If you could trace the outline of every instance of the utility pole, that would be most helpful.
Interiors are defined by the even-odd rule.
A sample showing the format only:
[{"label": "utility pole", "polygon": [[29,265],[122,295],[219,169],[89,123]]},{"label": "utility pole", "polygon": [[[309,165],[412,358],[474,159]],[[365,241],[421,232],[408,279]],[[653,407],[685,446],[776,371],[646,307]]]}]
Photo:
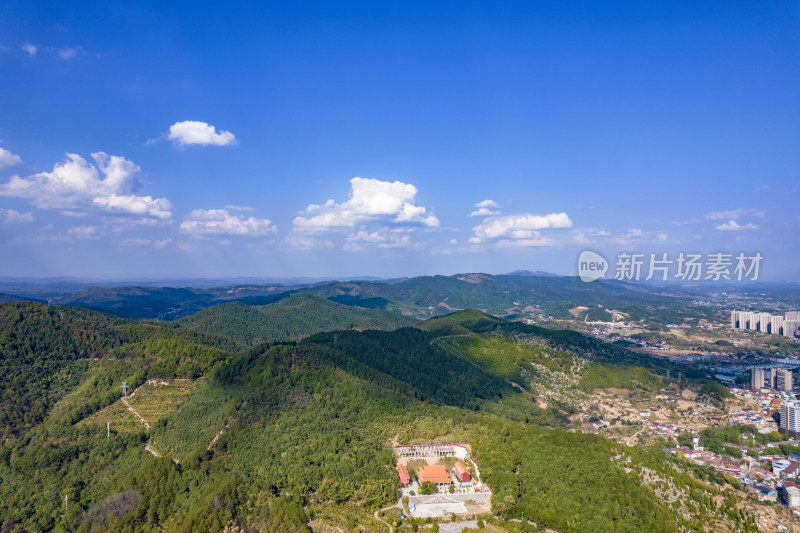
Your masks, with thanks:
[{"label": "utility pole", "polygon": [[122,388],[123,390],[123,397],[127,397],[127,386],[126,382],[123,382]]},{"label": "utility pole", "polygon": [[67,510],[68,500],[68,496],[69,495],[65,494],[65,514]]},{"label": "utility pole", "polygon": [[107,421],[107,438],[110,438],[110,421]]}]

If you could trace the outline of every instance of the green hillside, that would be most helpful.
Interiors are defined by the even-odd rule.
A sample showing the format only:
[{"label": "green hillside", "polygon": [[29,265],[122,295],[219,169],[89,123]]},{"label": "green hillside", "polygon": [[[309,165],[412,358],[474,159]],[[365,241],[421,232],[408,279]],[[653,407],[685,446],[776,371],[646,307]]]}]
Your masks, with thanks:
[{"label": "green hillside", "polygon": [[264,306],[249,306],[237,301],[212,307],[176,322],[181,328],[220,335],[242,344],[253,346],[267,342],[295,341],[323,331],[360,329],[358,330],[376,329],[389,330],[414,324],[416,320],[383,310],[365,309],[343,305],[311,294],[297,294]]},{"label": "green hillside", "polygon": [[[271,532],[308,531],[312,518],[316,531],[387,531],[372,513],[397,501],[398,480],[390,443],[461,442],[471,445],[483,477],[493,489],[492,512],[509,532],[533,530],[503,520],[525,518],[557,531],[687,531],[718,523],[741,525],[729,487],[693,478],[660,449],[629,448],[599,436],[568,432],[567,412],[557,405],[541,409],[528,389],[521,392],[506,380],[525,378],[517,369],[540,365],[557,371],[580,359],[593,381],[586,385],[579,380],[570,390],[616,385],[614,373],[591,373],[591,368],[613,368],[641,378],[636,387],[661,383],[662,364],[630,366],[643,357],[581,336],[504,322],[476,311],[459,312],[419,326],[392,330],[320,332],[298,342],[265,344],[242,351],[218,332],[200,334],[188,329],[135,323],[83,310],[14,303],[1,305],[3,361],[45,361],[43,366],[9,375],[18,365],[6,364],[3,402],[13,402],[0,443],[0,513],[5,531],[221,532],[234,530]],[[315,317],[340,316],[339,304],[305,295],[267,306],[273,319],[316,311]],[[119,397],[123,379],[135,391],[127,404],[140,409],[152,426],[148,431]],[[656,493],[666,483],[685,492],[687,504],[666,504]],[[16,410],[38,401],[35,416],[14,416]],[[658,473],[657,481],[642,481],[642,470]],[[718,495],[728,499],[723,504],[705,505]],[[671,366],[673,377],[687,369]],[[111,422],[111,436],[106,437],[106,422]]]},{"label": "green hillside", "polygon": [[[237,301],[256,307],[274,303],[293,294],[309,293],[352,307],[386,310],[423,319],[465,309],[479,309],[491,314],[513,319],[531,312],[543,313],[561,319],[611,320],[607,308],[623,312],[632,320],[666,323],[680,322],[684,319],[716,316],[713,309],[694,303],[696,297],[688,293],[651,286],[608,280],[585,283],[574,277],[543,275],[494,275],[473,273],[448,276],[424,276],[394,281],[365,281],[329,282],[288,286],[274,285],[249,285],[218,287],[203,289],[160,287],[91,287],[56,300],[58,304],[96,309],[123,317],[173,320],[185,317],[209,307]],[[576,316],[569,312],[577,307],[587,308]]]}]

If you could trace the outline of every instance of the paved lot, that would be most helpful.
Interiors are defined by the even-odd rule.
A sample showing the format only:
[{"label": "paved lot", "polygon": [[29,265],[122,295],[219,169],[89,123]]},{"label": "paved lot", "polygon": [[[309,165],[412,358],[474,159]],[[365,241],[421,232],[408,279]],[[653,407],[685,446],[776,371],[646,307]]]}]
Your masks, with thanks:
[{"label": "paved lot", "polygon": [[466,501],[470,501],[485,505],[487,513],[489,511],[491,494],[477,493],[475,494],[438,494],[426,496],[414,496],[408,500],[416,505],[416,509],[410,513],[413,517],[426,518],[442,517],[449,513],[462,514],[468,514],[474,512],[468,509],[466,505]]}]

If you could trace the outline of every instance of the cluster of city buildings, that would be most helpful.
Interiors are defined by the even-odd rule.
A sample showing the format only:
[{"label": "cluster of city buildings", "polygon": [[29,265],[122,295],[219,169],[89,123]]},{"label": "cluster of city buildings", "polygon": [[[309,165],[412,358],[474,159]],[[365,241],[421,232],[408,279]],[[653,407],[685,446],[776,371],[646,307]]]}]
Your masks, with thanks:
[{"label": "cluster of city buildings", "polygon": [[769,368],[757,368],[751,368],[751,376],[750,378],[751,390],[755,391],[759,391],[764,388],[769,389],[773,389],[778,391],[789,392],[793,390],[793,382],[792,371],[788,369],[775,367]]},{"label": "cluster of city buildings", "polygon": [[798,439],[800,435],[800,403],[791,392],[793,388],[792,372],[785,368],[751,368],[751,390],[758,391],[765,389],[774,389],[779,391],[780,397],[772,401],[779,402],[779,431],[793,439]]},{"label": "cluster of city buildings", "polygon": [[731,328],[736,329],[748,330],[794,338],[798,336],[798,328],[800,328],[800,311],[786,312],[783,316],[764,313],[731,310]]}]

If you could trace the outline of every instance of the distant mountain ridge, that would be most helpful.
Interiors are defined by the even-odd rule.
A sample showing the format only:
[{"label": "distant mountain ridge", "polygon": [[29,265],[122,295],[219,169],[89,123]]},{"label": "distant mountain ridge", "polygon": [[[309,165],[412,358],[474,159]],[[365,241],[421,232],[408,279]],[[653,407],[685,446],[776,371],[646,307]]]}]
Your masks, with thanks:
[{"label": "distant mountain ridge", "polygon": [[524,271],[512,274],[494,275],[479,273],[427,276],[393,280],[373,281],[368,280],[332,281],[293,286],[277,285],[243,285],[209,288],[135,287],[90,287],[64,297],[51,299],[50,303],[94,309],[127,318],[173,320],[189,316],[211,306],[237,301],[250,305],[265,305],[276,302],[293,294],[309,293],[352,307],[384,310],[407,316],[424,319],[463,309],[473,308],[510,319],[524,318],[533,313],[560,319],[575,319],[574,310],[579,308],[587,316],[606,316],[605,309],[617,310],[634,320],[645,318],[668,323],[681,316],[707,316],[690,307],[692,296],[654,286],[645,286],[613,280],[602,280],[586,284],[576,277]]},{"label": "distant mountain ridge", "polygon": [[549,277],[563,277],[560,275],[543,271],[518,270],[517,270],[505,274],[511,276],[526,276]]},{"label": "distant mountain ridge", "polygon": [[228,338],[238,343],[254,346],[267,342],[296,341],[324,331],[343,330],[391,330],[416,324],[417,320],[384,310],[358,308],[337,303],[312,294],[295,294],[264,306],[250,306],[240,302],[232,302],[211,307],[175,322],[178,327]]}]

